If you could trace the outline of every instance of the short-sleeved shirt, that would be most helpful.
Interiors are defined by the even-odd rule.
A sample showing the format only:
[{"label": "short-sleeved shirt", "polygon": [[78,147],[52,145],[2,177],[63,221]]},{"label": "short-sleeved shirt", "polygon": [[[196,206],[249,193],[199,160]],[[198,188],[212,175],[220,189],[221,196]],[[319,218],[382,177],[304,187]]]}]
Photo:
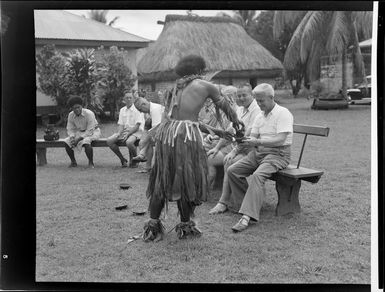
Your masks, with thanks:
[{"label": "short-sleeved shirt", "polygon": [[257,116],[261,111],[255,99],[253,99],[253,100],[247,108],[243,107],[244,106],[238,107],[236,112],[239,119],[244,123],[245,127],[245,131],[247,131],[253,125],[255,120]]},{"label": "short-sleeved shirt", "polygon": [[139,130],[143,130],[145,121],[143,113],[139,112],[133,104],[132,104],[130,108],[127,108],[127,106],[124,106],[124,107],[120,109],[119,116],[118,125],[122,125],[125,129],[129,128],[133,128],[137,123],[140,123]]},{"label": "short-sleeved shirt", "polygon": [[288,109],[277,104],[275,104],[274,108],[265,116],[264,112],[261,112],[256,118],[251,130],[251,136],[259,136],[262,140],[268,138],[274,137],[277,133],[287,132],[288,134],[285,141],[284,141],[283,145],[292,145],[293,129],[293,117]]},{"label": "short-sleeved shirt", "polygon": [[162,117],[164,110],[164,106],[163,106],[159,104],[150,102],[150,113],[152,128],[153,128],[159,124],[161,123]]},{"label": "short-sleeved shirt", "polygon": [[91,110],[85,109],[83,108],[79,116],[78,116],[72,111],[69,113],[67,121],[67,132],[69,136],[74,136],[78,132],[90,132],[90,131],[95,129],[98,125],[98,123],[95,117],[95,115]]}]

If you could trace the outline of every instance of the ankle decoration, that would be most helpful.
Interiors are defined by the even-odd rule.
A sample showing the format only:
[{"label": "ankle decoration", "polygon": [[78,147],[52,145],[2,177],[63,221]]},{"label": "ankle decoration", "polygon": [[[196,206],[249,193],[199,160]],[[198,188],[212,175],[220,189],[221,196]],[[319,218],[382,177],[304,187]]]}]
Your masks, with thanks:
[{"label": "ankle decoration", "polygon": [[177,225],[175,229],[177,233],[177,235],[179,239],[183,239],[190,235],[193,236],[201,236],[202,232],[197,228],[195,222],[191,220],[188,222],[182,222]]},{"label": "ankle decoration", "polygon": [[165,232],[164,224],[163,226],[162,222],[158,219],[150,219],[150,220],[146,222],[144,226],[143,239],[146,242],[152,241],[156,242],[162,240]]}]

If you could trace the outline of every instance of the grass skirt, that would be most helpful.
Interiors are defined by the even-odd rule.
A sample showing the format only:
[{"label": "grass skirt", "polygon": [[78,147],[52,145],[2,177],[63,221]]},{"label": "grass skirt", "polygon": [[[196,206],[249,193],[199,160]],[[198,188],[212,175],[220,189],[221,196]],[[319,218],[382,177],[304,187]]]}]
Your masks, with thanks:
[{"label": "grass skirt", "polygon": [[154,165],[151,171],[147,191],[147,197],[156,196],[161,199],[166,199],[165,202],[179,200],[188,202],[192,205],[199,205],[206,200],[209,191],[207,179],[208,170],[207,165],[207,157],[203,145],[203,138],[197,122],[173,120],[167,120],[158,125],[160,126],[155,137],[155,158]]}]

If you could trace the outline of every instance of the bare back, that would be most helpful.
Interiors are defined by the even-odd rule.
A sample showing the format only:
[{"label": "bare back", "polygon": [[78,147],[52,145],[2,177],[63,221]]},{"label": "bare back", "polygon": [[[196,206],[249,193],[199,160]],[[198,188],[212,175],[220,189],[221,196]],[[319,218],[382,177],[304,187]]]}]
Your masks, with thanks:
[{"label": "bare back", "polygon": [[180,101],[179,108],[175,108],[173,112],[173,118],[179,120],[185,120],[198,121],[198,117],[199,113],[205,102],[207,98],[211,98],[214,102],[218,100],[220,94],[217,88],[211,83],[207,81],[199,79],[195,79],[183,89]]}]

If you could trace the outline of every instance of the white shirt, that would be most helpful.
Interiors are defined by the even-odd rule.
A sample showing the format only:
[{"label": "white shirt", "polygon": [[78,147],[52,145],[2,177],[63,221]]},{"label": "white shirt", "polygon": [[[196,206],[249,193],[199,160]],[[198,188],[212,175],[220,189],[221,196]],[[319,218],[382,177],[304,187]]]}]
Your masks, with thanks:
[{"label": "white shirt", "polygon": [[75,136],[76,132],[80,131],[88,133],[95,129],[98,124],[97,119],[96,121],[95,115],[92,111],[84,108],[82,108],[82,110],[79,116],[78,116],[72,111],[69,113],[67,121],[67,132],[69,136]]},{"label": "white shirt", "polygon": [[253,99],[253,100],[247,108],[246,108],[242,106],[237,108],[236,112],[239,119],[244,123],[245,127],[245,131],[252,127],[257,116],[261,111],[255,99]]},{"label": "white shirt", "polygon": [[161,123],[162,117],[164,110],[164,106],[163,106],[159,104],[150,102],[150,113],[152,128],[153,128],[159,124]]},{"label": "white shirt", "polygon": [[124,129],[134,127],[137,123],[141,123],[140,124],[139,130],[143,130],[145,121],[143,113],[139,112],[133,104],[132,104],[130,108],[127,108],[127,106],[124,106],[124,107],[120,109],[119,116],[118,125],[120,125],[124,126]]},{"label": "white shirt", "polygon": [[273,108],[266,117],[263,111],[257,116],[251,130],[251,135],[255,136],[259,136],[262,140],[268,138],[274,137],[277,133],[287,132],[288,134],[285,141],[284,141],[283,145],[292,145],[293,129],[293,117],[288,109],[277,104]]}]

